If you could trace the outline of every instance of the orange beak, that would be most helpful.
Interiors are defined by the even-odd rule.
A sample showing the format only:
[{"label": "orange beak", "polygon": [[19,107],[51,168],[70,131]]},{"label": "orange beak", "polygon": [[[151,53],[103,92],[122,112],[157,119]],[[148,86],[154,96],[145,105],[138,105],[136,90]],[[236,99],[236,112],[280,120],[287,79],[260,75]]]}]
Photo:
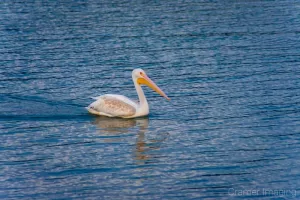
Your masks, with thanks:
[{"label": "orange beak", "polygon": [[142,74],[144,75],[140,75],[144,78],[139,78],[137,79],[137,83],[141,85],[146,85],[155,91],[162,96],[168,100],[170,100],[170,98],[155,84],[146,74]]}]

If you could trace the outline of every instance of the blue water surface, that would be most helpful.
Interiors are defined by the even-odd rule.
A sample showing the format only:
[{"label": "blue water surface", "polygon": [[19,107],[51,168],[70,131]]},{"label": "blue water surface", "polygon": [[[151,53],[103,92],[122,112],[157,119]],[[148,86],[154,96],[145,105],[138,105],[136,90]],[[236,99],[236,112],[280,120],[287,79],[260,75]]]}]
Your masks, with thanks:
[{"label": "blue water surface", "polygon": [[[84,0],[37,0],[19,1],[1,0],[0,6],[0,199],[207,199],[300,199],[300,5],[300,0],[247,0],[243,1],[177,0],[154,1]],[[131,79],[131,71],[135,68],[143,68],[147,73],[165,92],[171,99],[170,103],[148,88],[144,90],[150,104],[150,116],[136,119],[114,119],[90,115],[84,108],[93,101],[90,97],[108,93],[121,94],[138,99]]]}]

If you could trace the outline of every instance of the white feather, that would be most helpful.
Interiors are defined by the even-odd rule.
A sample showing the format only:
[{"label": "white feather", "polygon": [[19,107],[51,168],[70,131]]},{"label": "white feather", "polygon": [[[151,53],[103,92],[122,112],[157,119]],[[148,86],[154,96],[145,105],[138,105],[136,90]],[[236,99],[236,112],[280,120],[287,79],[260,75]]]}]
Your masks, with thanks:
[{"label": "white feather", "polygon": [[122,95],[108,94],[100,96],[96,97],[93,98],[97,100],[96,101],[90,104],[87,108],[88,111],[93,114],[99,115],[103,115],[111,117],[129,117],[135,114],[137,109],[138,109],[138,104],[137,104],[128,98]]}]

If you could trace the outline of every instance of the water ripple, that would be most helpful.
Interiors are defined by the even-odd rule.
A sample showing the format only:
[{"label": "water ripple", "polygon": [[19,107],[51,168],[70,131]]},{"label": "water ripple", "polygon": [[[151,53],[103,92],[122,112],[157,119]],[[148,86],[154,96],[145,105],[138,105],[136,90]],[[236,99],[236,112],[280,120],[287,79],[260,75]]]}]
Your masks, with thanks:
[{"label": "water ripple", "polygon": [[[271,198],[297,199],[300,188],[299,154],[300,106],[299,90],[300,86],[299,65],[300,61],[299,24],[300,4],[297,0],[251,1],[228,2],[220,1],[150,1],[144,2],[122,1],[29,1],[25,4],[21,1],[12,2],[4,0],[0,8],[0,129],[1,133],[0,160],[0,197],[4,199],[191,199]],[[138,99],[131,78],[131,70],[138,67],[143,68],[148,74],[172,99],[169,103],[145,87],[145,93],[149,100],[151,113],[148,117],[136,119],[114,119],[89,115],[84,108],[92,101],[91,97],[107,93],[123,94],[134,99]],[[257,194],[249,195],[248,190],[258,190]],[[269,190],[270,194],[263,193],[264,189]],[[282,195],[275,191],[285,191]]]}]

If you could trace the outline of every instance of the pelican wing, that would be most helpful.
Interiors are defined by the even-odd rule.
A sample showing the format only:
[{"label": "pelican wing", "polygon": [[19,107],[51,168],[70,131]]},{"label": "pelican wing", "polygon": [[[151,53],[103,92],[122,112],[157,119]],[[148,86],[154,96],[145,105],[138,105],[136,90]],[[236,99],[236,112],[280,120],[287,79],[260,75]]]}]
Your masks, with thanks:
[{"label": "pelican wing", "polygon": [[91,104],[87,107],[88,111],[94,114],[103,115],[111,117],[128,117],[134,115],[136,112],[137,107],[135,103],[126,97],[121,95],[114,95],[110,94],[112,95],[105,95],[97,97],[97,100]]}]

